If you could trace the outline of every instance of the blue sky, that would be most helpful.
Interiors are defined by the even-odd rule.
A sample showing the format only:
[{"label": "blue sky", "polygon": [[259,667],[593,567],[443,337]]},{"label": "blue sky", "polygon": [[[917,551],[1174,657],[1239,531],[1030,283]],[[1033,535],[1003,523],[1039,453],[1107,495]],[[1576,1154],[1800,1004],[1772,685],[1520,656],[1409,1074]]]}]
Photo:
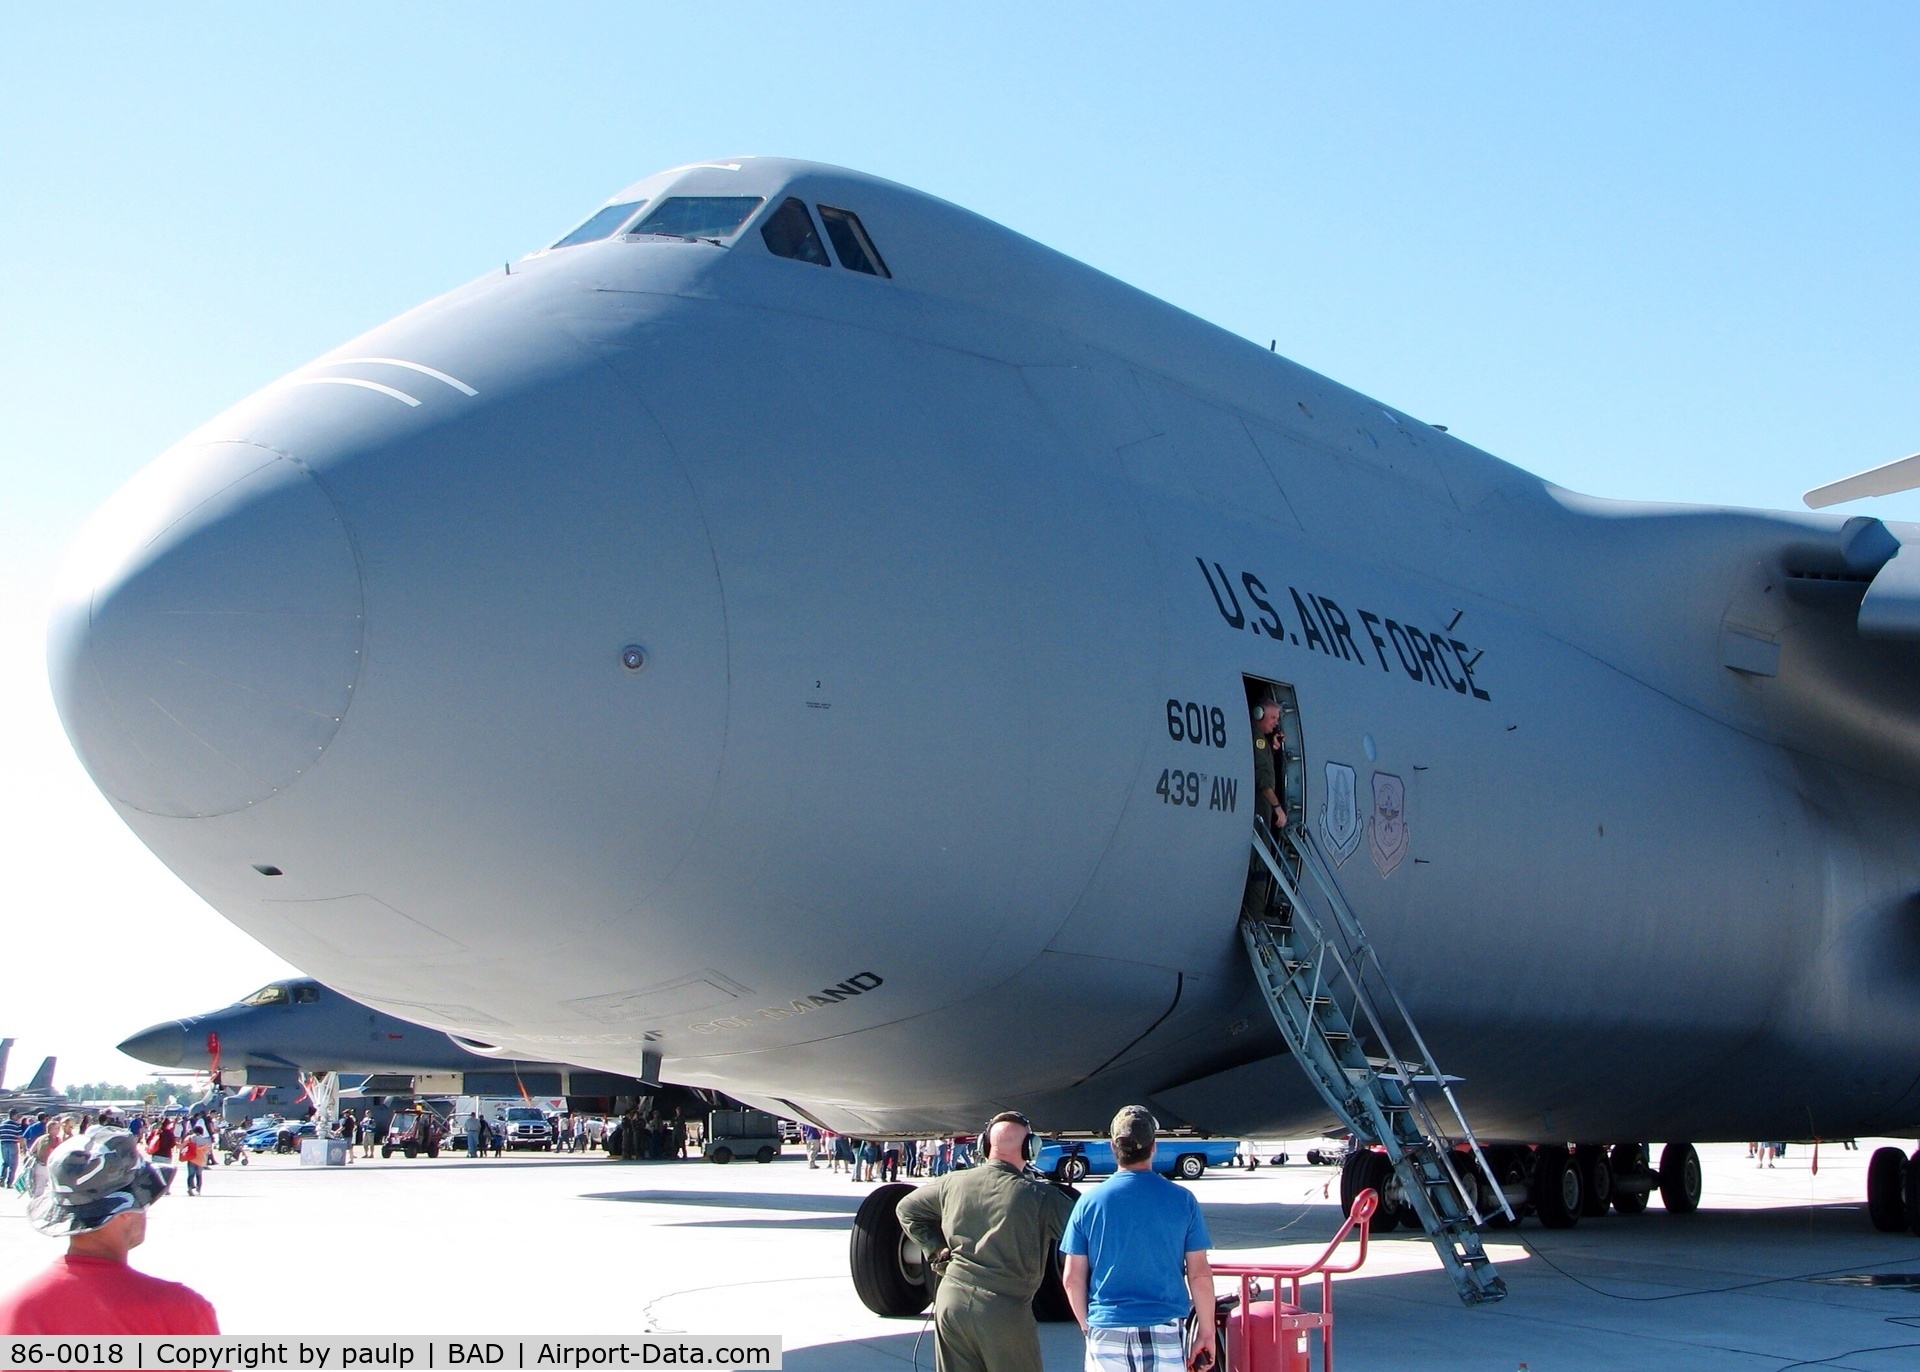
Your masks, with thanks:
[{"label": "blue sky", "polygon": [[[51,560],[94,505],[186,429],[328,346],[558,235],[612,191],[661,166],[734,152],[781,154],[851,165],[955,200],[1573,488],[1618,497],[1790,507],[1807,487],[1920,448],[1920,99],[1920,12],[1899,5],[969,6],[840,5],[812,7],[389,5],[10,8],[0,15],[0,758],[0,843],[17,951],[83,926],[105,940],[143,938],[153,962],[107,1016],[58,987],[8,999],[20,1056],[60,1050],[82,1075],[131,1074],[109,1045],[147,1020],[228,1001],[278,968],[149,859],[80,776],[46,701],[39,629]],[[1920,495],[1850,507],[1920,520]]]}]

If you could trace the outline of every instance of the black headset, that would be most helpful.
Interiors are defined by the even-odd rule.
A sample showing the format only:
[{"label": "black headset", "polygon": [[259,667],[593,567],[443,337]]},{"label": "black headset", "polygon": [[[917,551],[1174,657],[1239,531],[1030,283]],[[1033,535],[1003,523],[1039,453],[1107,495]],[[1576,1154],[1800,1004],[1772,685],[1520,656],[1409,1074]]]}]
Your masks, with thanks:
[{"label": "black headset", "polygon": [[982,1165],[987,1161],[989,1150],[989,1136],[992,1128],[1000,1122],[1014,1122],[1024,1127],[1027,1131],[1023,1139],[1021,1155],[1023,1162],[1030,1163],[1034,1161],[1037,1149],[1035,1132],[1031,1123],[1025,1115],[1018,1111],[1009,1110],[1000,1112],[988,1120],[979,1135],[979,1161]]}]

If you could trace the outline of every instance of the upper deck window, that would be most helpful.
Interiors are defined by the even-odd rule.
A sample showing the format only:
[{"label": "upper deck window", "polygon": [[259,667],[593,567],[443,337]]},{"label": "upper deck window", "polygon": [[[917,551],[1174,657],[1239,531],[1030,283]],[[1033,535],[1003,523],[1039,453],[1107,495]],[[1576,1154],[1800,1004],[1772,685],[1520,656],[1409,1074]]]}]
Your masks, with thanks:
[{"label": "upper deck window", "polygon": [[823,266],[831,266],[830,262],[804,202],[795,197],[788,197],[762,224],[761,233],[769,250],[776,255]]},{"label": "upper deck window", "polygon": [[821,205],[818,210],[842,267],[883,277],[891,276],[856,214],[848,210]]},{"label": "upper deck window", "polygon": [[686,239],[720,239],[730,237],[763,202],[762,197],[671,197],[662,201],[639,223],[629,230],[629,234],[674,237]]},{"label": "upper deck window", "polygon": [[636,201],[606,206],[552,246],[557,249],[607,238],[648,202]]},{"label": "upper deck window", "polygon": [[289,1003],[288,987],[282,983],[275,983],[262,988],[243,999],[240,1004],[251,1006],[259,1006]]}]

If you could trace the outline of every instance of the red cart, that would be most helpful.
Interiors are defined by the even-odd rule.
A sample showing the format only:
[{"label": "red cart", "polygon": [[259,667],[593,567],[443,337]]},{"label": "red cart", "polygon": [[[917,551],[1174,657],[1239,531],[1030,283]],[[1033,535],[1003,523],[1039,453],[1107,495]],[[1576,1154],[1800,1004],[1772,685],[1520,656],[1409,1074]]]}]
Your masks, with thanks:
[{"label": "red cart", "polygon": [[[1308,1339],[1310,1331],[1318,1330],[1322,1347],[1321,1372],[1332,1372],[1334,1318],[1332,1276],[1357,1272],[1366,1259],[1372,1217],[1380,1202],[1375,1190],[1365,1189],[1356,1196],[1345,1222],[1321,1254],[1306,1266],[1219,1264],[1213,1266],[1214,1275],[1239,1278],[1239,1301],[1227,1319],[1227,1372],[1308,1372],[1310,1361]],[[1320,1277],[1319,1309],[1307,1310],[1301,1305],[1301,1281],[1312,1276]],[[1358,1241],[1350,1262],[1336,1266],[1330,1262],[1351,1231],[1358,1229]],[[1272,1283],[1270,1291],[1261,1292],[1257,1283],[1264,1278]],[[1280,1299],[1280,1284],[1288,1283],[1286,1299]]]}]

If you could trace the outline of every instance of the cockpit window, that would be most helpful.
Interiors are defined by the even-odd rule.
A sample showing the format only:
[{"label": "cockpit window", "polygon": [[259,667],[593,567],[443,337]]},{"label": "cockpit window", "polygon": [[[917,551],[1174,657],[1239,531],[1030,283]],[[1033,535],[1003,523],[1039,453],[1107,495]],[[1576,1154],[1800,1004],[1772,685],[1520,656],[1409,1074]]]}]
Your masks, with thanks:
[{"label": "cockpit window", "polygon": [[670,197],[660,202],[639,224],[629,230],[629,234],[699,239],[717,239],[730,237],[763,201],[761,197]]},{"label": "cockpit window", "polygon": [[636,201],[606,206],[552,246],[556,249],[608,238],[648,202]]},{"label": "cockpit window", "polygon": [[240,1003],[244,1005],[253,1006],[284,1004],[289,1003],[289,991],[286,984],[277,983],[266,986],[244,998]]},{"label": "cockpit window", "polygon": [[891,277],[889,272],[857,216],[851,211],[820,205],[819,211],[842,267],[883,277]]},{"label": "cockpit window", "polygon": [[320,999],[318,987],[310,985],[300,985],[292,988],[293,994],[293,999],[296,1004],[316,1004]]},{"label": "cockpit window", "polygon": [[769,250],[776,255],[823,266],[831,266],[830,262],[804,202],[794,197],[788,197],[762,224],[761,233]]}]

